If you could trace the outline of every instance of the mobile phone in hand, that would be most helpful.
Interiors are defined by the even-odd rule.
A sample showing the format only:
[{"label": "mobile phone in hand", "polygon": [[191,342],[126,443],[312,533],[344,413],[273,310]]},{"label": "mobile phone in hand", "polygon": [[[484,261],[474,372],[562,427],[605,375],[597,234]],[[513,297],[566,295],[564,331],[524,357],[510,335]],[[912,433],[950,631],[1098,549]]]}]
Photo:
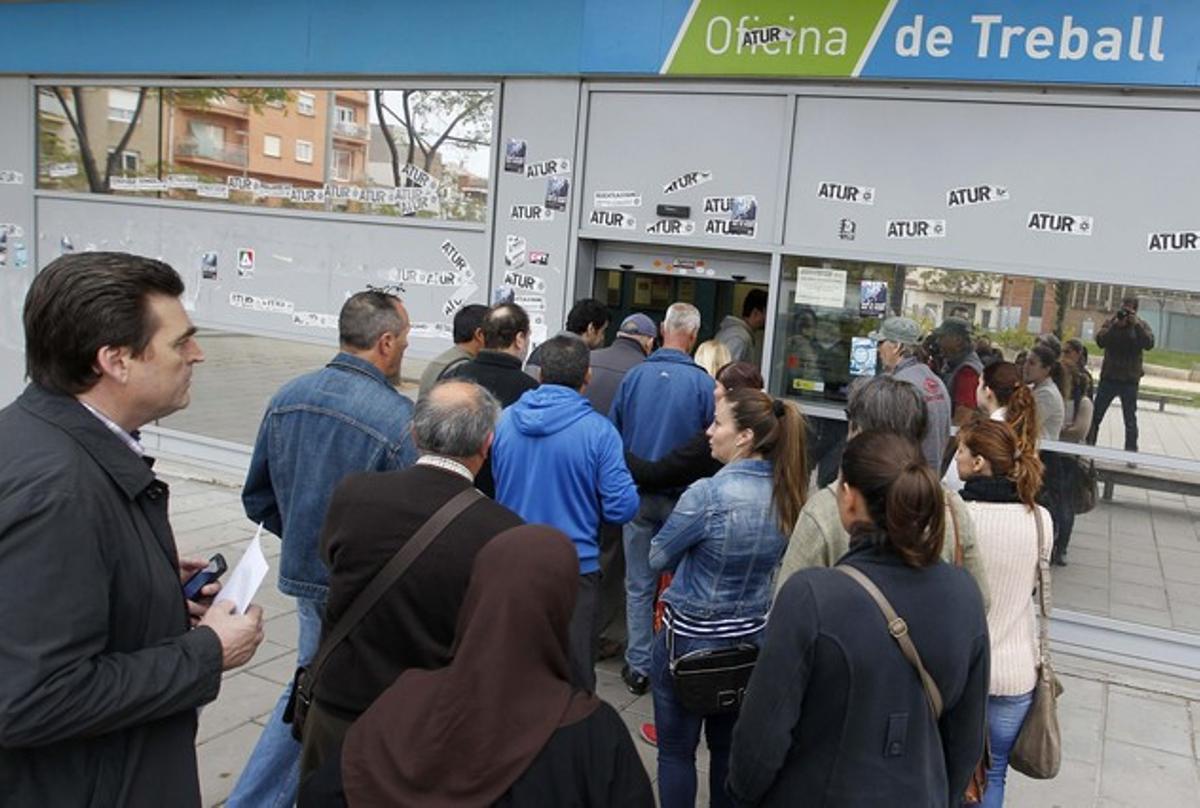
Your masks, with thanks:
[{"label": "mobile phone in hand", "polygon": [[227,564],[222,554],[218,553],[211,557],[207,566],[193,574],[183,585],[183,591],[186,599],[194,601],[198,600],[202,589],[210,583],[219,579],[227,569]]}]

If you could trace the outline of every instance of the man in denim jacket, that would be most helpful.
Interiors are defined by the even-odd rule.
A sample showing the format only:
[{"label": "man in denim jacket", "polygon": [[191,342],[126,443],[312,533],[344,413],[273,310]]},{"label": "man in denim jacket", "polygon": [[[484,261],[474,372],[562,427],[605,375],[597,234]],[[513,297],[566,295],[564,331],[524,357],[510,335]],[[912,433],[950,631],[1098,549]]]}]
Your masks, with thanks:
[{"label": "man in denim jacket", "polygon": [[[409,428],[414,404],[396,390],[410,324],[400,299],[377,291],[365,291],[348,298],[339,315],[340,351],[326,367],[288,382],[271,400],[260,428],[242,497],[247,516],[282,538],[279,578],[280,591],[297,599],[299,624],[298,665],[307,665],[318,647],[329,573],[319,558],[318,539],[331,494],[342,479],[355,472],[396,470],[410,465],[417,459]],[[300,744],[292,739],[290,728],[282,723],[282,714],[291,692],[290,684],[281,696],[227,804],[232,807],[293,804],[298,787]]]}]

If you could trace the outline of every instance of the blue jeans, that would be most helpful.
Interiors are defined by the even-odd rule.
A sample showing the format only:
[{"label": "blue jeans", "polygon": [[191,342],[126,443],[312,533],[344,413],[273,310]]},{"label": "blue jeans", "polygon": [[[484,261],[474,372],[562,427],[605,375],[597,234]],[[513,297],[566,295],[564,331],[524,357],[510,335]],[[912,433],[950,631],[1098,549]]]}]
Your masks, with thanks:
[{"label": "blue jeans", "polygon": [[1015,696],[988,696],[987,719],[991,758],[991,765],[987,774],[987,786],[981,804],[982,808],[999,808],[1003,805],[1009,756],[1032,703],[1033,692]]},{"label": "blue jeans", "polygon": [[[298,794],[301,744],[292,737],[290,725],[283,723],[282,716],[293,687],[290,682],[285,688],[226,804],[227,808],[281,808],[294,805]],[[297,598],[299,626],[297,666],[308,665],[316,653],[320,638],[324,603],[318,599]]]},{"label": "blue jeans", "polygon": [[651,647],[653,639],[653,612],[658,574],[649,568],[649,551],[651,539],[663,525],[673,509],[677,498],[656,494],[642,494],[637,516],[623,527],[625,566],[627,643],[625,659],[632,671],[644,675],[649,675],[651,660]]},{"label": "blue jeans", "polygon": [[[710,807],[723,808],[733,805],[725,790],[733,728],[738,717],[736,713],[705,718],[688,712],[677,699],[669,670],[669,655],[665,629],[654,638],[650,673],[657,738],[658,781],[661,808],[694,808],[697,788],[695,757],[702,727],[710,753],[709,778]],[[698,649],[723,647],[743,642],[757,643],[762,633],[749,637],[732,639],[702,639],[676,636],[674,651],[676,657]]]}]

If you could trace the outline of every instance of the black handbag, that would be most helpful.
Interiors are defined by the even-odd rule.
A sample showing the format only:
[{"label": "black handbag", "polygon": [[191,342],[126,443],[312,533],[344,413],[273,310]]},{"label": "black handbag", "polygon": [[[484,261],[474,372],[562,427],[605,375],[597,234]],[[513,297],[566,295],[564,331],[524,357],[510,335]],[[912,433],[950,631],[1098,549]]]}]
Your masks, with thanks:
[{"label": "black handbag", "polygon": [[705,717],[738,712],[744,697],[746,688],[760,651],[755,645],[744,643],[717,649],[700,649],[675,658],[674,651],[674,630],[669,626],[664,629],[667,633],[669,670],[677,698],[688,712]]}]

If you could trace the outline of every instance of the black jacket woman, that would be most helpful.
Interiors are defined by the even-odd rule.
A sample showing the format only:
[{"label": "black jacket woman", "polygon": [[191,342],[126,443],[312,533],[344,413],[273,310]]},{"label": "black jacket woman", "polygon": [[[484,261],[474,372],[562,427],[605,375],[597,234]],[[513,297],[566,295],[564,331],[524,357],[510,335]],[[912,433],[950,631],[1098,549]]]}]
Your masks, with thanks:
[{"label": "black jacket woman", "polygon": [[[940,484],[915,443],[894,433],[866,432],[850,441],[844,454],[838,495],[841,520],[851,536],[851,548],[834,568],[809,568],[794,575],[782,588],[773,607],[766,638],[734,731],[728,789],[737,805],[908,806],[956,806],[983,751],[990,645],[981,595],[969,573],[940,561],[944,507]],[[837,569],[852,565],[872,580],[908,625],[908,632],[945,705],[936,721],[921,679],[890,634],[880,609],[861,585]]]},{"label": "black jacket woman", "polygon": [[542,808],[551,805],[653,808],[651,785],[623,722],[611,706],[571,686],[567,659],[568,627],[578,588],[578,557],[571,542],[559,531],[538,524],[509,529],[487,543],[477,556],[459,620],[453,659],[449,666],[435,671],[408,669],[349,729],[342,750],[303,783],[299,808],[352,805],[356,808],[460,808],[490,806]]}]

